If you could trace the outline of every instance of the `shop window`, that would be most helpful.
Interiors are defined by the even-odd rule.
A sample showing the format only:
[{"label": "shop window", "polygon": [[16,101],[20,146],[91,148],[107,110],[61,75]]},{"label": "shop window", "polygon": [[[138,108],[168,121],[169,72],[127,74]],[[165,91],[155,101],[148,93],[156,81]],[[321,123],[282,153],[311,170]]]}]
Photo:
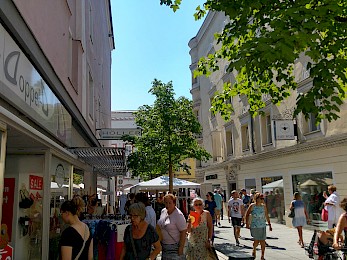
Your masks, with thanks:
[{"label": "shop window", "polygon": [[265,177],[261,178],[262,188],[262,192],[264,193],[265,197],[265,203],[267,207],[269,216],[272,220],[272,222],[281,224],[285,224],[285,205],[284,201],[283,182],[283,177],[281,176],[276,176],[274,177]]},{"label": "shop window", "polygon": [[311,221],[312,225],[320,225],[325,224],[321,220],[321,212],[325,199],[323,196],[323,192],[328,190],[327,187],[333,183],[332,174],[331,172],[323,172],[319,173],[308,173],[296,175],[292,175],[293,190],[301,193],[302,199],[307,207],[308,214]]}]

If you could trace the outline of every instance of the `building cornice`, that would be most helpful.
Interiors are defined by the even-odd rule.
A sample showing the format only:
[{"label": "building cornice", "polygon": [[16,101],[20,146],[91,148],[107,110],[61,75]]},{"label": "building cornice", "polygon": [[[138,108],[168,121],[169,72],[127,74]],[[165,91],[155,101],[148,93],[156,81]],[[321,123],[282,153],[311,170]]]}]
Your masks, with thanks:
[{"label": "building cornice", "polygon": [[282,157],[288,155],[302,153],[309,151],[322,149],[326,149],[343,145],[347,145],[347,133],[343,133],[345,134],[336,135],[319,140],[315,140],[298,144],[293,146],[282,148],[277,149],[256,154],[252,154],[250,155],[237,158],[232,158],[227,161],[224,161],[219,163],[215,163],[211,165],[196,169],[196,173],[206,172],[207,171],[224,168],[225,166],[229,166],[235,164],[244,164],[248,162],[253,162],[263,160],[269,160],[267,159]]}]

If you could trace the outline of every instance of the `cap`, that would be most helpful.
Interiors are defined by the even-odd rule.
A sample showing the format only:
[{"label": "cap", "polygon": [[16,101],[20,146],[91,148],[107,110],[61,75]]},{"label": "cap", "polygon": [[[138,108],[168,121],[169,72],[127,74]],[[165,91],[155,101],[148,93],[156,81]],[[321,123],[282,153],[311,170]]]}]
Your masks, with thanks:
[{"label": "cap", "polygon": [[244,188],[242,188],[241,191],[246,191],[246,189]]}]

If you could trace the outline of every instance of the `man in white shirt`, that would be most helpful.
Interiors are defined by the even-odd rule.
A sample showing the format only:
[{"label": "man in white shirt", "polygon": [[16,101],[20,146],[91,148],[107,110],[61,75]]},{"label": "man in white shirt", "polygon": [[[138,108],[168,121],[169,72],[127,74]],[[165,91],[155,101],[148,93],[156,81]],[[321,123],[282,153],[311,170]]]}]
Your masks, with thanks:
[{"label": "man in white shirt", "polygon": [[240,235],[241,223],[244,213],[244,207],[243,202],[239,197],[239,193],[235,190],[234,189],[231,193],[231,197],[228,203],[228,216],[229,224],[231,220],[231,222],[234,229],[234,235],[237,247],[238,245],[239,247],[239,239]]}]

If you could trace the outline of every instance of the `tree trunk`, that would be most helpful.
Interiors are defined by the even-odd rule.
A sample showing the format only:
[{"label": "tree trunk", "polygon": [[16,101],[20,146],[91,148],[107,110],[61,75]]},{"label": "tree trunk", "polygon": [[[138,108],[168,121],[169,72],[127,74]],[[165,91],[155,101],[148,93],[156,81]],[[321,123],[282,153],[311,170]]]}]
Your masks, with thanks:
[{"label": "tree trunk", "polygon": [[171,162],[169,165],[169,191],[172,195],[173,193],[173,167]]}]

